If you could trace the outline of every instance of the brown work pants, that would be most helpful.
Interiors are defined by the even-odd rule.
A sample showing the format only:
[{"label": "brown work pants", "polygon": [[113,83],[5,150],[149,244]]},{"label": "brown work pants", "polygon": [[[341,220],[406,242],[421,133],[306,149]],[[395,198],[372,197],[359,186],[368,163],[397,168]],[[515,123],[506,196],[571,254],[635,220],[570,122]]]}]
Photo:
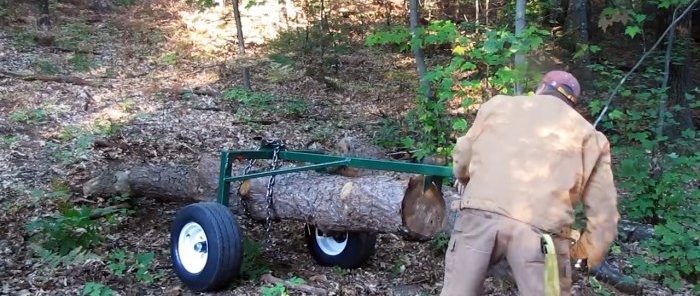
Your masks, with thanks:
[{"label": "brown work pants", "polygon": [[[509,264],[521,296],[544,296],[544,255],[541,248],[541,234],[533,227],[525,223],[495,213],[470,209],[462,209],[458,215],[446,253],[444,281],[441,296],[472,296],[483,295],[482,287],[489,268],[505,257]],[[557,254],[559,268],[561,295],[570,295],[572,273],[569,256],[570,240],[558,237],[553,237]]]}]

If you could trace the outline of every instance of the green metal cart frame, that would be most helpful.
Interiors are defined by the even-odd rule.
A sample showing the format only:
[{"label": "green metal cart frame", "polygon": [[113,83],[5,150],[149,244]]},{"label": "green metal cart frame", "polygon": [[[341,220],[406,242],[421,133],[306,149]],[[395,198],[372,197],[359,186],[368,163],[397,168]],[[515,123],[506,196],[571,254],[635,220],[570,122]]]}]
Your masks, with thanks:
[{"label": "green metal cart frame", "polygon": [[[260,139],[259,150],[227,150],[220,153],[219,185],[216,202],[202,202],[189,205],[177,212],[170,228],[171,260],[174,270],[179,279],[191,290],[199,292],[220,290],[226,287],[240,274],[243,258],[243,239],[236,217],[228,207],[231,190],[231,183],[256,178],[271,176],[268,182],[266,198],[267,206],[266,231],[270,227],[273,205],[273,191],[275,175],[312,170],[323,172],[328,168],[345,166],[355,168],[419,174],[424,176],[423,189],[435,184],[439,191],[444,178],[452,177],[452,167],[430,164],[330,155],[320,151],[288,150],[282,141]],[[363,232],[331,233],[320,232],[315,226],[307,224],[304,230],[307,246],[311,254],[318,263],[325,266],[339,266],[343,268],[354,268],[364,263],[375,252],[376,234]],[[272,168],[266,171],[250,172],[255,162],[261,159],[272,159]],[[233,161],[248,161],[242,174],[233,175]],[[297,162],[301,165],[281,168],[280,161]]]}]

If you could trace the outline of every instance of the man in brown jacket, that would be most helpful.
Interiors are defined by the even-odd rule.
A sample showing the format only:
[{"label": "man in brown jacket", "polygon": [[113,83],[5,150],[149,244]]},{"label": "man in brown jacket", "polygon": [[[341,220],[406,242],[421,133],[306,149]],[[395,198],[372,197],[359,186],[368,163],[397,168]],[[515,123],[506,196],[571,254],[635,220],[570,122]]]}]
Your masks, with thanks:
[{"label": "man in brown jacket", "polygon": [[[458,139],[453,154],[453,169],[463,195],[459,205],[460,211],[454,227],[445,257],[445,272],[442,296],[481,296],[483,283],[489,267],[505,257],[511,267],[520,295],[545,296],[545,255],[542,250],[543,234],[551,234],[556,251],[561,295],[569,295],[572,284],[570,258],[587,260],[588,267],[594,267],[602,262],[617,234],[618,211],[617,206],[617,195],[612,173],[609,141],[573,108],[580,94],[580,85],[571,74],[561,71],[551,71],[544,76],[534,96],[495,96],[482,105],[472,126],[465,135]],[[583,203],[587,220],[586,230],[578,238],[571,229],[574,209],[579,202]]]}]

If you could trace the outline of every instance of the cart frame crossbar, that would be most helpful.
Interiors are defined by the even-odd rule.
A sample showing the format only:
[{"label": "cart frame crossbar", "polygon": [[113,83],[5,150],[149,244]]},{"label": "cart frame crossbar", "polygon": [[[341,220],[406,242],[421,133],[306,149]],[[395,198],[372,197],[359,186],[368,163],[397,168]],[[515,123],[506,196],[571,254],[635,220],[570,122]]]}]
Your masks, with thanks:
[{"label": "cart frame crossbar", "polygon": [[319,171],[329,167],[344,166],[365,169],[419,174],[425,176],[426,183],[434,180],[453,176],[452,167],[440,165],[412,163],[399,161],[329,155],[319,151],[287,150],[282,146],[278,151],[278,160],[302,162],[311,164],[274,170],[237,175],[232,175],[232,162],[238,160],[273,159],[275,150],[272,145],[262,145],[259,150],[229,150],[221,151],[218,195],[217,202],[228,206],[231,182],[295,172],[311,170]]}]

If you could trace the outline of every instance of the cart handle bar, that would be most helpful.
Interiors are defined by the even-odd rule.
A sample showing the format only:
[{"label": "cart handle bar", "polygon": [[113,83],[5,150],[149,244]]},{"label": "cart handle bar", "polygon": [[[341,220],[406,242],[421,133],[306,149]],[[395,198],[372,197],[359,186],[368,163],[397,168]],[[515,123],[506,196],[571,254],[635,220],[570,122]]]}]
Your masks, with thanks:
[{"label": "cart handle bar", "polygon": [[281,160],[314,163],[311,165],[306,165],[286,168],[282,168],[277,170],[252,173],[242,175],[232,176],[232,169],[231,165],[234,160],[259,159],[272,159],[273,155],[273,150],[269,149],[261,149],[259,150],[238,150],[222,151],[221,156],[218,201],[224,204],[228,204],[228,192],[230,192],[230,183],[232,182],[275,175],[310,170],[317,170],[334,166],[343,166],[367,169],[419,174],[427,176],[431,179],[434,177],[453,177],[453,172],[450,166],[401,162],[397,161],[341,156],[327,155],[320,151],[280,150],[277,157]]}]

